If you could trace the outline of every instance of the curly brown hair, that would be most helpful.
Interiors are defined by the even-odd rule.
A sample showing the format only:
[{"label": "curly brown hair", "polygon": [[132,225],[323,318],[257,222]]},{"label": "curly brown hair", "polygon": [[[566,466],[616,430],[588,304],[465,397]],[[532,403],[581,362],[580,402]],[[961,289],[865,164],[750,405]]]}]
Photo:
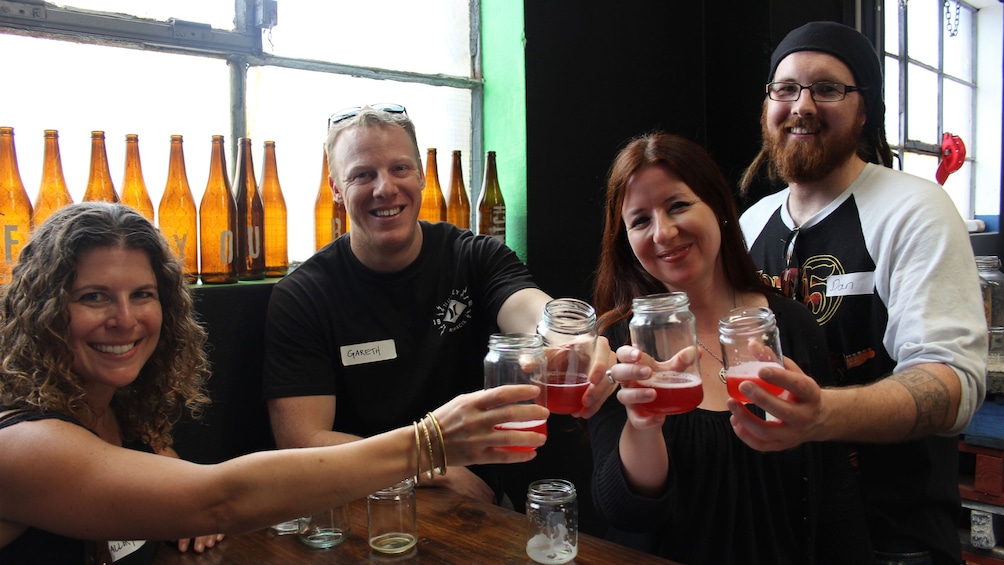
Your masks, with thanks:
[{"label": "curly brown hair", "polygon": [[25,407],[72,416],[86,424],[94,421],[80,378],[72,372],[73,355],[67,343],[70,289],[76,277],[80,254],[93,249],[120,246],[146,252],[156,277],[163,318],[159,341],[153,353],[132,384],[117,389],[111,405],[120,425],[123,441],[142,441],[157,451],[172,445],[171,429],[186,412],[198,419],[210,401],[204,388],[209,372],[204,346],[208,337],[195,318],[191,293],[183,278],[182,267],[158,230],[136,211],[124,205],[99,202],[83,202],[60,209],[33,232],[13,270],[12,281],[0,290],[0,406]]}]

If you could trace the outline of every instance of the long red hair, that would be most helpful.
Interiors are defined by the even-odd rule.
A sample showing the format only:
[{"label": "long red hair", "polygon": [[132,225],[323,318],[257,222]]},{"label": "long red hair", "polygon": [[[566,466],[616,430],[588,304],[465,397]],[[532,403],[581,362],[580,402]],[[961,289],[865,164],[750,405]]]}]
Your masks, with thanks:
[{"label": "long red hair", "polygon": [[738,291],[755,290],[762,293],[766,290],[746,249],[746,244],[738,222],[738,211],[728,183],[711,156],[699,145],[682,137],[662,132],[652,132],[632,139],[618,154],[612,164],[608,175],[605,218],[600,260],[594,290],[593,303],[599,316],[598,327],[600,333],[631,316],[632,298],[667,291],[666,285],[647,272],[638,260],[630,246],[622,219],[622,208],[628,182],[633,174],[647,166],[662,166],[674,171],[715,214],[721,231],[721,247],[719,252],[727,282]]}]

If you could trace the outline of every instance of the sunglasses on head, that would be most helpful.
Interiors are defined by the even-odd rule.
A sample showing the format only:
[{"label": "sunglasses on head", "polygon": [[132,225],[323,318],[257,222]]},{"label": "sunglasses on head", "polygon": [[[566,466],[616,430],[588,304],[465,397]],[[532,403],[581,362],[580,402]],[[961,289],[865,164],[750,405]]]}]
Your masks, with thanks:
[{"label": "sunglasses on head", "polygon": [[[337,123],[355,116],[366,106],[359,106],[341,110],[331,115],[328,120],[328,128]],[[403,114],[407,115],[406,108],[402,105],[390,103],[379,103],[367,105],[372,109],[386,112],[394,114]]]}]

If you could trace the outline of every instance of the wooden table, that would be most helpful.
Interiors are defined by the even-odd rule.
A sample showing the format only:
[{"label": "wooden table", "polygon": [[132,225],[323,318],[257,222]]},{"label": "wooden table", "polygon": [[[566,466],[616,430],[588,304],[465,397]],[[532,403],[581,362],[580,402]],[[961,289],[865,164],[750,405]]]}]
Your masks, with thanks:
[{"label": "wooden table", "polygon": [[[365,500],[355,501],[350,507],[352,530],[348,539],[336,547],[324,550],[313,549],[300,542],[295,535],[277,536],[269,528],[244,535],[228,537],[215,547],[200,554],[178,552],[175,546],[164,544],[153,561],[154,565],[189,564],[235,565],[295,564],[368,564],[373,563],[471,565],[491,564],[522,565],[532,563],[525,553],[526,530],[525,515],[496,506],[467,499],[444,489],[419,488],[417,500],[419,539],[415,548],[403,556],[387,556],[370,551],[367,540],[367,520]],[[578,565],[629,563],[633,565],[668,564],[673,562],[592,536],[579,533],[578,555],[573,562]]]}]

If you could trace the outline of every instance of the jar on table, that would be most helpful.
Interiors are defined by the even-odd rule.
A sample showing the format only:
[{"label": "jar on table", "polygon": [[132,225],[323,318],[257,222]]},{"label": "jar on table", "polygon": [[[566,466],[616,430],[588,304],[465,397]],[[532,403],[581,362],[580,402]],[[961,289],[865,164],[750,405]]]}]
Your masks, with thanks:
[{"label": "jar on table", "polygon": [[980,279],[980,284],[988,328],[988,339],[989,343],[988,356],[988,367],[1001,367],[1004,363],[1004,275],[1001,271],[1001,260],[996,256],[975,256],[976,262]]},{"label": "jar on table", "polygon": [[414,547],[417,541],[417,512],[415,488],[415,481],[409,478],[402,481],[395,485],[368,495],[367,501],[369,544],[372,549],[380,553],[389,554],[402,554]]},{"label": "jar on table", "polygon": [[575,486],[569,481],[561,479],[545,479],[532,482],[528,488],[526,504],[527,530],[527,554],[534,562],[548,565],[568,563],[576,557],[578,536],[578,512]]}]

